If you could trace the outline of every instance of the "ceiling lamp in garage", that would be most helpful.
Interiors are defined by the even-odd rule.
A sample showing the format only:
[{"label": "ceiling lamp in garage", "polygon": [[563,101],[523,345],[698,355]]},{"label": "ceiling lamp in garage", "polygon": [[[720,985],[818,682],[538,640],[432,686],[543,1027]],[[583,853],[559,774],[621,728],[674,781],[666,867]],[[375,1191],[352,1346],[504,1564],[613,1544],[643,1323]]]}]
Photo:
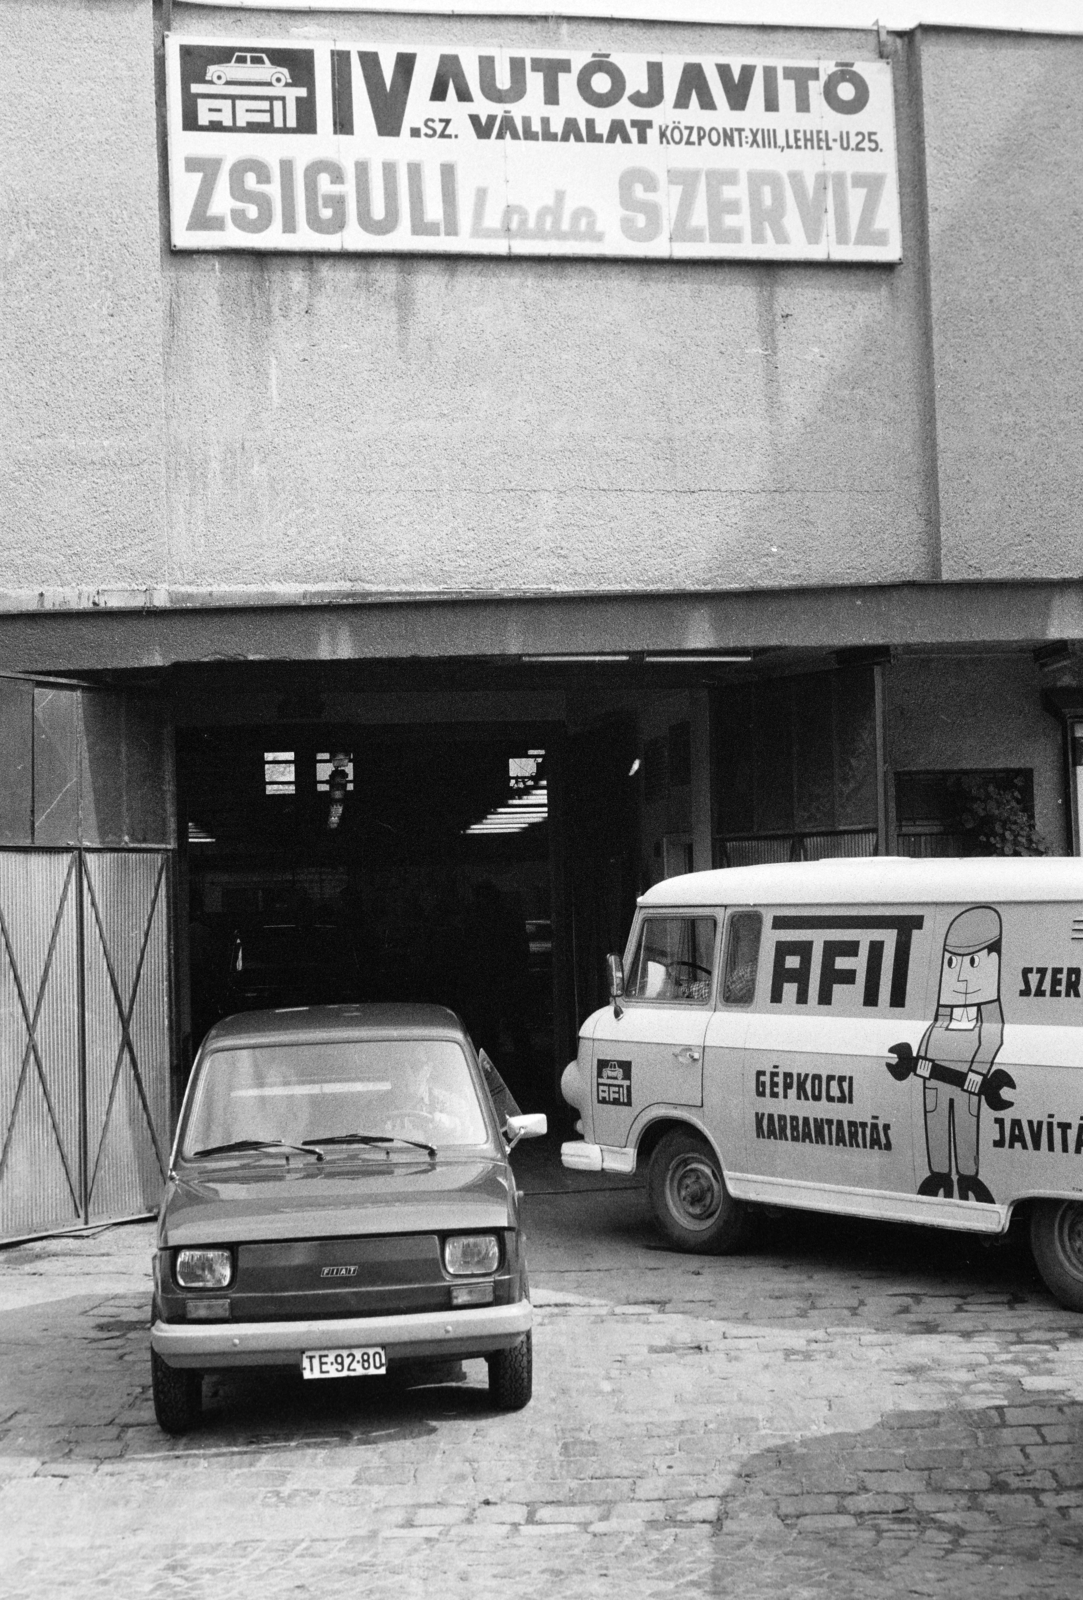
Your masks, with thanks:
[{"label": "ceiling lamp in garage", "polygon": [[510,758],[508,784],[512,795],[504,804],[492,810],[482,819],[464,830],[467,835],[523,833],[532,824],[548,820],[547,781],[540,773],[545,754],[544,749],[531,749],[525,756]]}]

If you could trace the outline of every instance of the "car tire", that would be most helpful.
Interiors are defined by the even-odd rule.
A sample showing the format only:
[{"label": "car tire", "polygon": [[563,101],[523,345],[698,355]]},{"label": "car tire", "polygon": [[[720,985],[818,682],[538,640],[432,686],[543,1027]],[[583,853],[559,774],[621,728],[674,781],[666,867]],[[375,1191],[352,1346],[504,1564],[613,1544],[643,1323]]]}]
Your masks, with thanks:
[{"label": "car tire", "polygon": [[1032,1253],[1040,1274],[1049,1289],[1060,1304],[1069,1309],[1083,1312],[1083,1203],[1063,1200],[1044,1200],[1034,1203],[1030,1219],[1030,1240]]},{"label": "car tire", "polygon": [[202,1411],[202,1376],[199,1372],[171,1367],[152,1349],[151,1355],[152,1391],[155,1415],[159,1425],[166,1433],[176,1436],[186,1434],[199,1424]]},{"label": "car tire", "polygon": [[495,1352],[487,1357],[489,1392],[493,1405],[500,1411],[519,1411],[528,1404],[532,1396],[532,1334],[528,1330],[513,1347]]},{"label": "car tire", "polygon": [[270,81],[271,85],[275,87],[283,87],[287,80],[284,72],[276,72],[271,74]]},{"label": "car tire", "polygon": [[655,1220],[671,1246],[684,1252],[726,1254],[739,1250],[747,1237],[749,1222],[748,1208],[729,1194],[716,1153],[705,1139],[689,1129],[674,1129],[662,1137],[651,1158],[648,1171],[648,1197]]},{"label": "car tire", "polygon": [[226,84],[226,77],[225,72],[217,71],[210,74],[210,81],[215,85],[220,86]]}]

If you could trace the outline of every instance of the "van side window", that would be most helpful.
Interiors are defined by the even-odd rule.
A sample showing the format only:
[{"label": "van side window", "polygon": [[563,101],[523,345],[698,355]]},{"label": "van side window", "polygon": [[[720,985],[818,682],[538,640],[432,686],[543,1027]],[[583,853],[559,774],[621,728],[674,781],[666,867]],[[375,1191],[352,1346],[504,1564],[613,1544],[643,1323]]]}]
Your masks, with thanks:
[{"label": "van side window", "polygon": [[716,924],[713,917],[663,917],[644,918],[631,964],[625,990],[626,998],[667,1002],[681,1002],[705,1005],[711,998]]},{"label": "van side window", "polygon": [[728,922],[723,987],[723,1001],[727,1004],[749,1004],[754,999],[763,915],[757,911],[740,911],[731,914]]}]

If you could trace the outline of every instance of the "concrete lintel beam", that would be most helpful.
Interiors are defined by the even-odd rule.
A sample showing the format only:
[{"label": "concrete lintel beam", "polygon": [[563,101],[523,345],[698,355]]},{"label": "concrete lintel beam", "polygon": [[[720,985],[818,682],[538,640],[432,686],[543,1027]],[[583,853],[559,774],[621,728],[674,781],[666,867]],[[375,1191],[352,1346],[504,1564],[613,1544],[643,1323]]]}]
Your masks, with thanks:
[{"label": "concrete lintel beam", "polygon": [[512,658],[541,654],[741,651],[782,648],[832,650],[869,646],[1031,645],[1083,639],[1083,581],[1040,583],[944,583],[855,588],[576,596],[374,598],[296,603],[151,604],[140,609],[44,610],[0,614],[0,671],[39,672],[144,669],[199,662],[379,660],[383,659]]}]

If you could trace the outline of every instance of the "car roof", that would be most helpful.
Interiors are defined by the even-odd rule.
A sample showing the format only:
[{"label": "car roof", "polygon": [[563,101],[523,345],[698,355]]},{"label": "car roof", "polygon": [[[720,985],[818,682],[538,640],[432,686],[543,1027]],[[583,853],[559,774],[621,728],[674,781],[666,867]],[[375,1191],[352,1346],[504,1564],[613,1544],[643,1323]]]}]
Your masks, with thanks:
[{"label": "car roof", "polygon": [[467,1042],[463,1023],[452,1011],[439,1005],[416,1003],[350,1003],[246,1012],[226,1017],[212,1028],[203,1043],[203,1051],[229,1048],[372,1039],[444,1039]]},{"label": "car roof", "polygon": [[673,877],[651,887],[637,901],[644,908],[703,906],[813,904],[819,905],[978,902],[1083,902],[1083,857],[1027,858],[943,858],[923,860],[885,856],[717,869]]}]

